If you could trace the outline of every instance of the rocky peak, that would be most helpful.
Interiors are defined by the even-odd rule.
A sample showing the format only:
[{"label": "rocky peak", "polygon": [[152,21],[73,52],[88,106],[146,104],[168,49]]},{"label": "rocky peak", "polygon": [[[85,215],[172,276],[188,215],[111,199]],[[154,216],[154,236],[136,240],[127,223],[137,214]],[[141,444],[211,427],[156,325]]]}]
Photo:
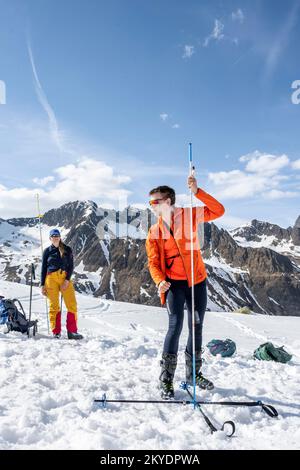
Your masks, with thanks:
[{"label": "rocky peak", "polygon": [[14,218],[8,219],[5,221],[1,219],[2,222],[6,222],[16,227],[24,227],[28,226],[29,227],[33,227],[37,224],[38,220],[38,217],[33,217],[31,218]]},{"label": "rocky peak", "polygon": [[294,244],[298,246],[300,246],[300,214],[296,221],[294,226],[292,229],[292,239]]},{"label": "rocky peak", "polygon": [[260,221],[256,219],[253,219],[250,224],[247,224],[239,228],[230,231],[233,237],[238,237],[243,238],[247,241],[259,242],[265,237],[274,237],[275,244],[284,240],[290,239],[291,235],[291,228],[285,229],[277,225],[266,222]]},{"label": "rocky peak", "polygon": [[65,228],[69,229],[75,225],[79,225],[84,222],[85,224],[88,219],[92,218],[96,215],[97,211],[97,206],[95,202],[89,201],[75,201],[73,202],[67,203],[58,208],[47,211],[44,215],[42,221],[45,224],[51,226],[59,226],[63,224]]}]

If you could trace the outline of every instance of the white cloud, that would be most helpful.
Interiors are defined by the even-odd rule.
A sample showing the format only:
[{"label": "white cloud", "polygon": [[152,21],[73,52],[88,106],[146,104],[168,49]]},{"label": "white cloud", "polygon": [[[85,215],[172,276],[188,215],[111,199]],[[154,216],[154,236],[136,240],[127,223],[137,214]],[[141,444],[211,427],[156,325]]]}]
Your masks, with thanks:
[{"label": "white cloud", "polygon": [[58,201],[68,193],[67,199],[72,200],[80,198],[83,199],[106,200],[112,200],[117,199],[120,192],[128,194],[130,192],[120,188],[122,184],[130,183],[131,179],[129,176],[115,175],[114,169],[102,161],[94,160],[90,158],[83,158],[76,164],[71,164],[57,168],[54,171],[58,176],[60,180],[56,185],[55,189],[56,197]]},{"label": "white cloud", "polygon": [[177,129],[181,127],[180,126],[178,123],[175,123],[171,125],[172,120],[172,118],[170,123],[170,115],[166,113],[161,113],[160,115],[160,119],[164,122],[168,121],[173,129]]},{"label": "white cloud", "polygon": [[[175,205],[181,207],[190,207],[190,196],[188,188],[187,189],[187,193],[176,193],[176,201]],[[201,201],[195,198],[193,198],[193,205],[196,206],[202,206],[203,204]]]},{"label": "white cloud", "polygon": [[162,113],[160,114],[160,118],[162,121],[166,121],[168,119],[169,115],[166,113]]},{"label": "white cloud", "polygon": [[224,25],[220,20],[216,19],[215,18],[215,22],[213,30],[211,34],[205,38],[203,45],[205,47],[207,47],[212,40],[217,41],[219,41],[224,38],[223,29],[224,31]]},{"label": "white cloud", "polygon": [[[230,214],[230,208],[226,208],[226,212],[221,218],[214,221],[215,224],[228,230],[234,228],[239,227],[249,222],[249,220],[245,218],[237,217]],[[178,207],[190,207],[190,197],[189,193],[176,193],[176,201],[175,205]],[[199,206],[203,206],[202,202],[194,197],[193,198],[193,207]],[[212,196],[217,197],[216,192]]]},{"label": "white cloud", "polygon": [[233,21],[237,21],[241,23],[243,23],[245,18],[245,16],[243,12],[239,7],[235,12],[232,12],[231,17]]},{"label": "white cloud", "polygon": [[296,160],[291,162],[291,166],[293,169],[300,170],[300,159]]},{"label": "white cloud", "polygon": [[245,172],[238,170],[233,170],[228,172],[224,171],[213,173],[209,173],[208,177],[210,182],[212,182],[217,188],[218,193],[219,197],[227,199],[241,199],[254,196],[256,194],[266,189],[266,178],[262,176],[247,174]]},{"label": "white cloud", "polygon": [[53,177],[54,184],[48,189],[44,188],[35,188],[17,187],[10,189],[0,184],[0,213],[2,218],[34,216],[36,212],[36,194],[39,193],[43,212],[50,209],[71,201],[80,200],[92,200],[105,207],[112,206],[116,207],[118,201],[120,201],[120,207],[128,204],[127,199],[131,192],[123,187],[132,180],[129,176],[115,174],[114,169],[102,161],[95,160],[90,158],[82,158],[78,163],[59,167],[54,170],[56,177]]},{"label": "white cloud", "polygon": [[48,177],[39,178],[35,178],[34,177],[33,182],[39,186],[46,186],[49,182],[54,181],[54,177],[52,176],[46,176]]},{"label": "white cloud", "polygon": [[289,158],[285,154],[278,156],[273,155],[269,154],[263,154],[258,151],[249,154],[241,157],[238,159],[242,162],[248,162],[246,166],[246,171],[253,173],[259,173],[271,175],[277,174],[279,170],[289,165]]},{"label": "white cloud", "polygon": [[260,197],[267,199],[271,199],[293,197],[297,197],[299,193],[287,190],[281,187],[283,183],[288,183],[290,179],[290,175],[286,175],[280,174],[281,169],[289,168],[289,158],[285,154],[277,156],[277,155],[264,154],[258,151],[253,152],[253,153],[240,157],[239,161],[246,163],[244,170],[237,170],[214,172],[209,173],[208,178],[211,183],[215,186],[215,190],[214,194],[221,199],[242,199]]},{"label": "white cloud", "polygon": [[195,53],[195,49],[194,46],[190,45],[185,45],[184,47],[184,51],[182,57],[185,58],[191,58],[194,53]]},{"label": "white cloud", "polygon": [[250,222],[250,220],[248,219],[235,216],[228,214],[228,209],[230,212],[230,208],[226,208],[226,212],[225,213],[221,218],[213,222],[217,224],[217,225],[228,230],[234,229],[235,228],[240,227]]},{"label": "white cloud", "polygon": [[288,198],[292,198],[300,195],[300,193],[288,191],[283,191],[274,189],[270,191],[263,194],[266,199],[270,199],[272,200],[277,199]]}]

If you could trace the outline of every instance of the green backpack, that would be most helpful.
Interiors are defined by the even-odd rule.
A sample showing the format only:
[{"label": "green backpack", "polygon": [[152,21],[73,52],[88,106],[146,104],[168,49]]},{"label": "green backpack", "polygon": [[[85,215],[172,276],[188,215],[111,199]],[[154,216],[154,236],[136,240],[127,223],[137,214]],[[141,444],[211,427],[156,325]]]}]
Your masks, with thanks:
[{"label": "green backpack", "polygon": [[278,362],[285,363],[289,362],[292,358],[292,355],[291,355],[285,351],[283,346],[279,347],[275,347],[270,341],[259,346],[254,352],[254,358],[258,359],[259,360],[273,361]]}]

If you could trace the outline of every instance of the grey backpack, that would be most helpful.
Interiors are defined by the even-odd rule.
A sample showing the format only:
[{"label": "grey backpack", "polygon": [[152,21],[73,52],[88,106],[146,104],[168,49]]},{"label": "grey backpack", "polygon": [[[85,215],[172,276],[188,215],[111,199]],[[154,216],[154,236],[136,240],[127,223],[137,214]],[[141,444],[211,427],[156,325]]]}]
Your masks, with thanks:
[{"label": "grey backpack", "polygon": [[[37,320],[27,320],[25,312],[21,303],[18,299],[6,299],[2,297],[0,300],[0,305],[1,323],[4,324],[5,323],[7,327],[7,333],[11,331],[17,331],[22,333],[26,333],[29,335],[30,328],[33,328],[33,337],[37,331]],[[17,308],[16,302],[19,306]]]}]

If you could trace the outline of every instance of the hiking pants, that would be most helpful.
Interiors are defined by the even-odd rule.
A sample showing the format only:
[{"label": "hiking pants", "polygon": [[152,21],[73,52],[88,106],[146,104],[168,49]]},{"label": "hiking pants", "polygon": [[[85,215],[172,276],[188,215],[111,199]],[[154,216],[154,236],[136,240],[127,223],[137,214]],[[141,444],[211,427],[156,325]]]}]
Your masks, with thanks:
[{"label": "hiking pants", "polygon": [[45,284],[48,299],[50,304],[49,309],[50,323],[53,334],[59,334],[61,331],[61,319],[60,296],[61,292],[67,311],[66,327],[68,332],[77,333],[77,304],[75,296],[75,290],[72,281],[70,281],[67,289],[62,292],[61,287],[66,278],[66,272],[59,269],[58,271],[47,273]]},{"label": "hiking pants", "polygon": [[[170,354],[177,354],[179,345],[179,340],[183,325],[184,315],[184,307],[186,303],[188,318],[188,326],[189,332],[186,350],[192,356],[192,303],[191,290],[186,280],[175,280],[167,278],[167,281],[172,283],[166,294],[166,302],[168,313],[169,325],[167,334],[165,339],[163,352]],[[195,351],[201,351],[202,343],[202,330],[204,317],[207,304],[207,299],[206,278],[201,282],[194,285],[195,326]]]}]

